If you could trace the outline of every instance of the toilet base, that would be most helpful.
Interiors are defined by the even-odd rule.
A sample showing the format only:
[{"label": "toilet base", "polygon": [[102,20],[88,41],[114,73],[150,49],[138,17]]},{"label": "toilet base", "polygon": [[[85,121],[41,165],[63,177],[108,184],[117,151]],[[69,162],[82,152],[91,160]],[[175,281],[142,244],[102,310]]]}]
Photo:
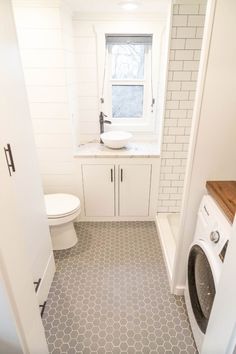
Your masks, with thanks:
[{"label": "toilet base", "polygon": [[50,226],[50,230],[52,242],[53,250],[62,250],[67,249],[72,247],[76,244],[78,240],[74,227],[73,222],[69,222],[56,226]]}]

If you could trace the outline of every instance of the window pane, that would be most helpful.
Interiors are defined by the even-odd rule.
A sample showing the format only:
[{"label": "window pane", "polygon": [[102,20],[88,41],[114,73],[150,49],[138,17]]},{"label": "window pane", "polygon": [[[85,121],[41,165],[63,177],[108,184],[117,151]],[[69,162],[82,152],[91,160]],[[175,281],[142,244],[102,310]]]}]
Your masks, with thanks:
[{"label": "window pane", "polygon": [[143,116],[143,93],[144,89],[142,85],[112,85],[112,118],[139,118]]},{"label": "window pane", "polygon": [[117,44],[111,45],[112,61],[112,79],[116,79],[120,80],[127,79],[131,80],[134,79],[144,79],[144,71],[145,49],[145,45],[141,44]]}]

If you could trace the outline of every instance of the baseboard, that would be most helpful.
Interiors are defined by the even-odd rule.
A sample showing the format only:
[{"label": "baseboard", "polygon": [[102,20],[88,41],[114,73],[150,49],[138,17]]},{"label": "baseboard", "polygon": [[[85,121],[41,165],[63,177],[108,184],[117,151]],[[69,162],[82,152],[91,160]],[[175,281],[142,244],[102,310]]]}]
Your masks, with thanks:
[{"label": "baseboard", "polygon": [[163,213],[158,213],[155,220],[158,235],[162,250],[163,256],[165,262],[171,293],[172,293],[176,295],[182,296],[184,293],[185,286],[181,286],[173,287],[173,276],[174,268],[175,246],[170,238],[170,232],[171,234],[170,228],[166,220],[166,216],[169,214]]},{"label": "baseboard", "polygon": [[55,272],[55,263],[53,253],[51,253],[50,258],[49,256],[48,262],[41,280],[40,285],[37,292],[37,297],[39,304],[43,304],[47,299],[48,295],[53,279]]},{"label": "baseboard", "polygon": [[151,216],[153,217],[118,217],[120,216],[112,217],[91,217],[81,216],[74,221],[79,222],[104,222],[127,221],[155,221],[155,217]]},{"label": "baseboard", "polygon": [[173,273],[172,265],[170,262],[170,261],[167,249],[167,245],[165,244],[164,237],[163,237],[165,232],[166,227],[163,226],[163,224],[162,220],[159,220],[158,215],[157,213],[155,220],[156,228],[157,228],[157,232],[161,246],[162,251],[164,260],[165,262],[167,272],[170,288],[171,290],[172,288],[172,271]]}]

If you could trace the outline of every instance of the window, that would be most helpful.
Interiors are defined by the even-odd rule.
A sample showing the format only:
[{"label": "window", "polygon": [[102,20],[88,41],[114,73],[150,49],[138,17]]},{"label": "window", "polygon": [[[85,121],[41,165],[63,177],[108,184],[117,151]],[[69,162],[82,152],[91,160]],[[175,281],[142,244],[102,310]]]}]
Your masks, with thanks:
[{"label": "window", "polygon": [[152,35],[124,35],[120,36],[114,35],[106,35],[107,64],[106,67],[106,80],[108,105],[108,113],[114,124],[121,125],[127,124],[130,125],[145,124],[150,118],[152,111],[152,80],[151,59],[152,39]]},{"label": "window", "polygon": [[138,137],[155,138],[160,135],[164,110],[166,77],[167,71],[167,60],[168,48],[164,39],[167,39],[168,34],[165,30],[165,22],[160,20],[154,22],[140,21],[105,23],[96,24],[95,29],[97,40],[97,52],[98,86],[99,102],[98,113],[103,112],[113,124],[106,129],[119,130],[127,130],[132,132]]}]

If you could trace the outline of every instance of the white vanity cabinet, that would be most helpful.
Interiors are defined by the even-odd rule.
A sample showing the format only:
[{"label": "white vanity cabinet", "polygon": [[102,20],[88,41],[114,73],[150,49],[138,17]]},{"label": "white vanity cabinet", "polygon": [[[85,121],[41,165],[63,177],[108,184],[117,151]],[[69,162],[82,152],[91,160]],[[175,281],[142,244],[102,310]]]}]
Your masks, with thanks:
[{"label": "white vanity cabinet", "polygon": [[158,191],[159,170],[160,158],[146,158],[118,157],[114,158],[94,157],[83,158],[77,158],[78,166],[78,194],[81,200],[82,204],[81,220],[147,220],[154,219],[156,211],[156,198]]}]

